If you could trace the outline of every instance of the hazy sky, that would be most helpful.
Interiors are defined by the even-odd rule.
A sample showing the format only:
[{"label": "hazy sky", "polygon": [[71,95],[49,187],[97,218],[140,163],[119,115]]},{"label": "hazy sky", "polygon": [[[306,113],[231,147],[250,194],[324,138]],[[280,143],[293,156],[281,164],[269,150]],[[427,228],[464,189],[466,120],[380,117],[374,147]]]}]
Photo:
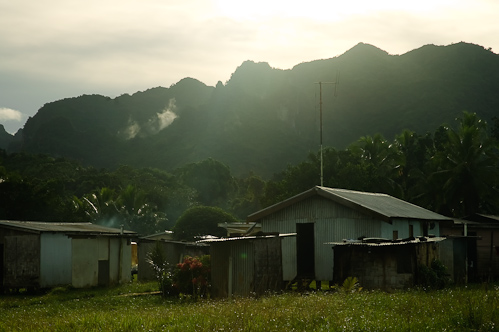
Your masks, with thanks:
[{"label": "hazy sky", "polygon": [[360,42],[372,44],[392,54],[402,54],[427,44],[446,45],[463,41],[481,45],[499,54],[499,0],[431,0],[408,1],[394,0],[339,1],[329,0],[289,1],[258,0],[248,1],[226,0],[44,0],[0,0],[0,121],[11,134],[23,126],[28,117],[34,115],[45,103],[65,98],[94,93],[113,97],[126,93],[132,93],[158,86],[168,87],[186,77],[192,77],[212,86],[219,81],[226,82],[237,67],[247,60],[268,62],[273,68],[287,69],[302,62],[339,56]]}]

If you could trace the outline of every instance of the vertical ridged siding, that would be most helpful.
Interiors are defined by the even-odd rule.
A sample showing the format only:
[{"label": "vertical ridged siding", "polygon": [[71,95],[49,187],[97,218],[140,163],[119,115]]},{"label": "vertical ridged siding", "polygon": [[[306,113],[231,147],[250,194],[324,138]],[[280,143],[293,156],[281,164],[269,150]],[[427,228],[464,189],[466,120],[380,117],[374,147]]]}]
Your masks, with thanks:
[{"label": "vertical ridged siding", "polygon": [[[317,280],[333,280],[333,251],[331,245],[325,245],[326,242],[338,242],[344,239],[356,239],[361,236],[370,237],[382,237],[382,229],[387,233],[392,234],[392,225],[382,221],[377,220],[324,198],[317,196],[305,200],[265,217],[260,220],[264,232],[295,233],[297,223],[315,223],[314,235],[315,249],[315,272]],[[296,237],[283,239],[282,248],[283,280],[292,280],[296,275],[297,268],[296,251]]]},{"label": "vertical ridged siding", "polygon": [[231,249],[232,262],[233,262],[232,270],[233,276],[232,281],[233,285],[232,289],[233,291],[233,295],[240,296],[248,296],[253,292],[254,280],[254,264],[253,241],[237,241],[232,244]]}]

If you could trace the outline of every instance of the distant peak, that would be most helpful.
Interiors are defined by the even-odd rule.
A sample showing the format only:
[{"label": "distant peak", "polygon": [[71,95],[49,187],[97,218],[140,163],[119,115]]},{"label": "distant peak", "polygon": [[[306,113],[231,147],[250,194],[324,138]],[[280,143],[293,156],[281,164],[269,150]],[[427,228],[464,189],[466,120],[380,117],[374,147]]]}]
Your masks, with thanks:
[{"label": "distant peak", "polygon": [[255,62],[251,60],[247,60],[242,63],[236,70],[232,75],[229,81],[232,82],[237,81],[241,81],[241,80],[245,81],[249,79],[252,80],[258,79],[258,80],[267,75],[273,70],[267,62]]},{"label": "distant peak", "polygon": [[387,52],[375,46],[361,42],[356,45],[344,53],[344,55],[348,55],[361,56],[365,56],[380,55],[384,56],[389,55]]}]

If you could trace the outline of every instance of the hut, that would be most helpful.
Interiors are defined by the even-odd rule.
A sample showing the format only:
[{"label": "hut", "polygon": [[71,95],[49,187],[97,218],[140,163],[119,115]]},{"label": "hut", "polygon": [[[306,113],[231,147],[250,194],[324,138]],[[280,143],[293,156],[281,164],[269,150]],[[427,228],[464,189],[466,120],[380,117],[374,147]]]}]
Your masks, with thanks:
[{"label": "hut", "polygon": [[95,225],[90,223],[56,222],[6,221],[0,221],[0,285],[2,289],[39,288],[48,288],[60,285],[71,285],[76,288],[113,284],[130,281],[131,257],[131,238],[136,236],[135,232]]},{"label": "hut", "polygon": [[212,289],[211,293],[213,297],[223,297],[240,296],[261,295],[269,291],[277,291],[282,289],[281,238],[294,235],[262,235],[258,236],[236,237],[221,239],[207,240],[210,244]]},{"label": "hut", "polygon": [[334,277],[333,282],[340,284],[348,277],[357,277],[362,288],[387,290],[408,288],[417,284],[419,279],[419,268],[423,266],[430,267],[434,260],[439,260],[439,243],[445,239],[440,237],[436,238],[419,237],[404,240],[366,239],[355,241],[346,241],[338,243],[330,243],[334,251]]},{"label": "hut", "polygon": [[480,214],[476,213],[454,221],[451,225],[445,225],[442,229],[442,234],[454,238],[462,238],[461,241],[465,241],[465,247],[467,264],[466,269],[466,279],[469,281],[490,281],[499,279],[499,216]]},{"label": "hut", "polygon": [[248,216],[246,221],[260,223],[263,232],[296,233],[296,237],[282,239],[282,268],[284,281],[291,281],[298,278],[316,280],[333,281],[333,250],[323,245],[328,242],[340,242],[344,239],[355,239],[370,237],[396,239],[431,235],[439,236],[439,227],[441,222],[451,222],[451,220],[441,215],[385,194],[354,191],[315,186],[309,190]]}]

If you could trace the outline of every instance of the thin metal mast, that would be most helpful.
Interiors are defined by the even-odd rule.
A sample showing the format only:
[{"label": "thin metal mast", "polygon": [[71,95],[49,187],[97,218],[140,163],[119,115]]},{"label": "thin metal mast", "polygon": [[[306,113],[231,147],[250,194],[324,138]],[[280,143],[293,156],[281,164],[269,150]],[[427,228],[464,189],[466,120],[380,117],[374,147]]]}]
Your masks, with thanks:
[{"label": "thin metal mast", "polygon": [[315,84],[319,84],[319,99],[320,121],[320,185],[323,186],[323,130],[322,103],[323,105],[322,98],[322,84],[331,84],[335,85],[335,91],[334,96],[336,96],[336,86],[338,83],[338,77],[336,81],[337,82],[315,82]]}]

